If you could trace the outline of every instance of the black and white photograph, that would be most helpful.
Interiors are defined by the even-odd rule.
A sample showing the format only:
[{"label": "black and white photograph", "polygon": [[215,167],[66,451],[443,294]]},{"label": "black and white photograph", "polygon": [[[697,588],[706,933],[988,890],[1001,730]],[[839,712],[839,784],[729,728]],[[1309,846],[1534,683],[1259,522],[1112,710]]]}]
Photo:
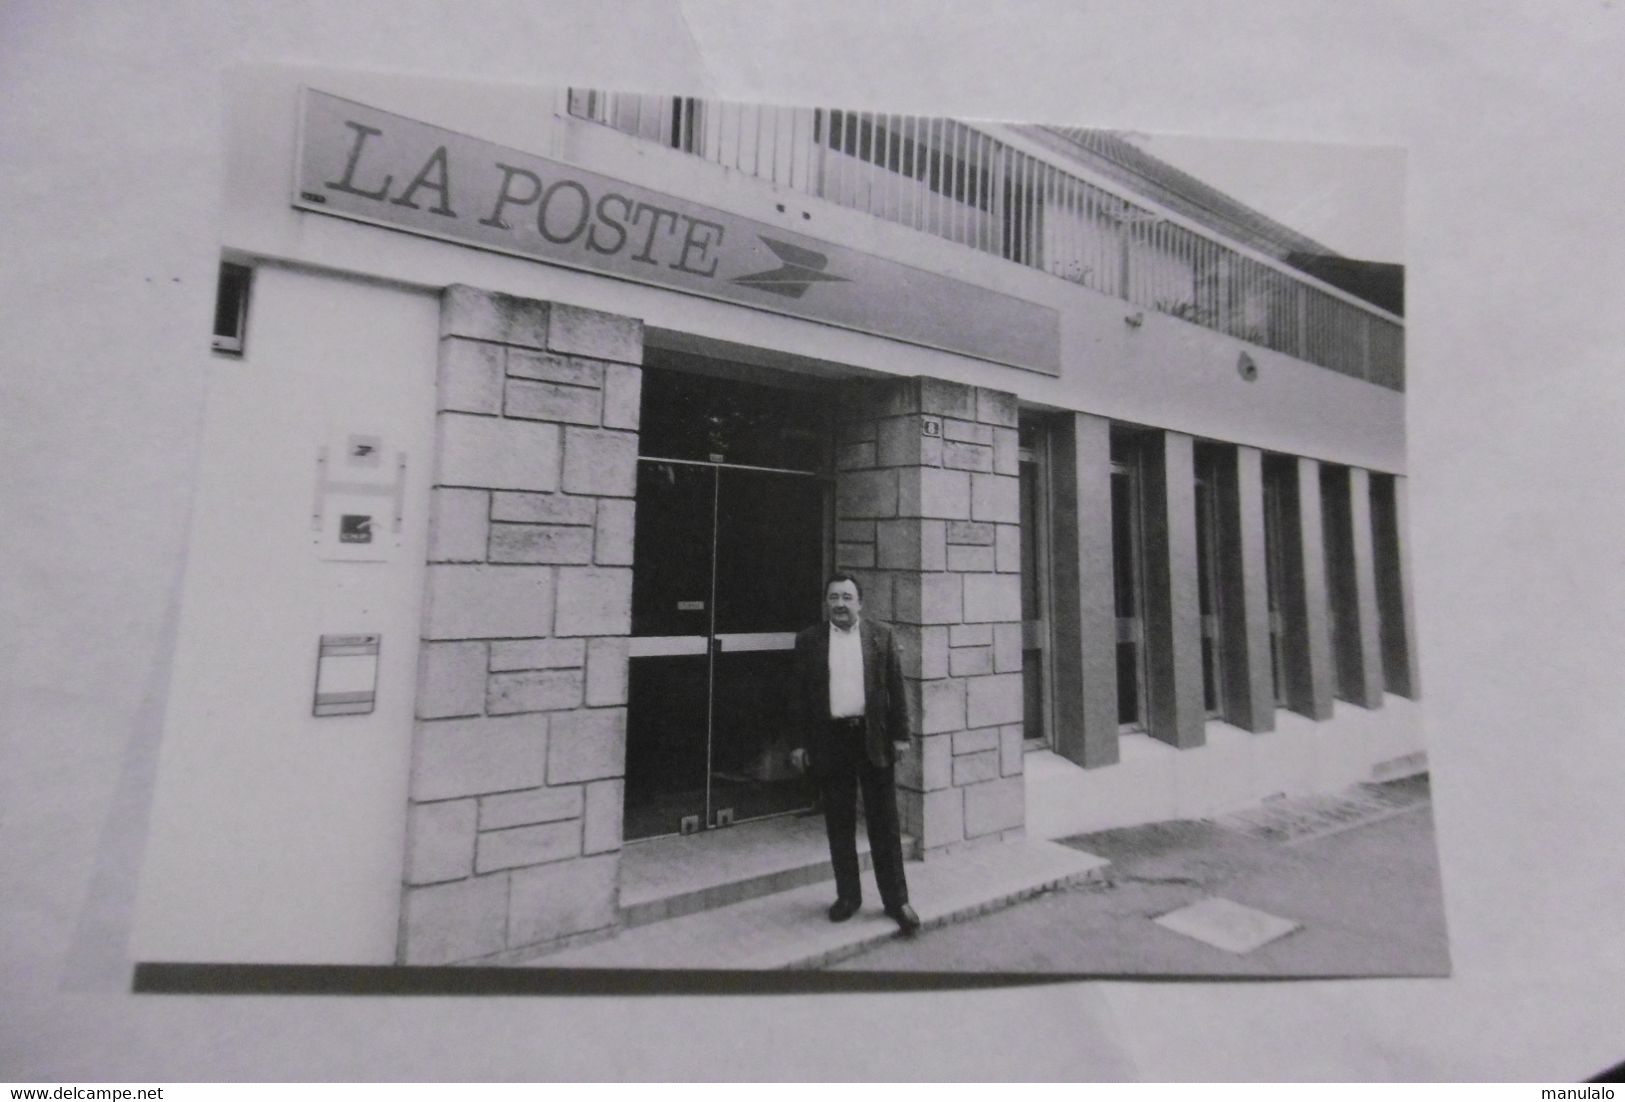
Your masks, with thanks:
[{"label": "black and white photograph", "polygon": [[[1596,983],[1625,966],[1617,936],[1560,934],[1564,906],[1596,914],[1622,869],[1582,857],[1605,765],[1586,761],[1619,652],[1600,641],[1569,662],[1544,645],[1618,612],[1617,506],[1561,536],[1587,492],[1552,473],[1618,474],[1612,395],[1530,351],[1522,315],[1473,299],[1535,279],[1527,253],[1430,278],[1446,210],[1460,229],[1474,189],[1444,193],[1440,144],[1468,139],[1432,115],[1424,138],[1382,73],[1426,84],[1437,18],[1386,24],[1411,52],[1379,50],[1380,9],[1265,24],[1266,2],[1225,32],[1258,67],[1277,34],[1305,59],[1328,26],[1359,40],[1364,75],[1345,84],[1294,61],[1306,99],[1257,100],[1215,55],[1182,94],[1106,97],[1133,57],[1203,46],[1169,3],[1146,17],[1056,4],[884,8],[678,3],[581,4],[365,5],[296,15],[207,3],[142,17],[117,4],[9,8],[8,194],[34,317],[18,317],[5,385],[9,694],[5,924],[22,985],[134,1015],[115,1029],[161,1079],[215,1027],[267,1034],[202,1077],[292,1076],[281,1009],[302,1007],[310,1077],[443,1077],[404,1029],[389,1067],[327,1050],[317,1021],[331,1013],[474,1015],[550,1039],[485,1061],[473,1043],[448,1056],[450,1078],[1472,1078],[1489,1036],[1423,1043],[1496,1013],[1495,983]],[[949,1003],[965,1008],[940,1069],[870,1054],[836,1070],[802,1040],[779,1066],[707,1066],[704,1057],[818,1019],[810,1037]],[[0,1079],[102,1080],[35,1008],[2,1031]],[[1584,1078],[1625,1057],[1571,1026],[1557,1062],[1511,1020],[1492,1074]],[[1552,413],[1460,358],[1460,295],[1478,335],[1568,390]],[[1609,347],[1575,293],[1525,305],[1593,355]],[[1196,1055],[1175,1042],[1215,1018],[1268,1035]],[[170,70],[139,54],[170,34],[227,52]],[[1026,1036],[978,1065],[965,1040],[984,1016]],[[1115,61],[1070,86],[1060,35]],[[610,1036],[649,1028],[659,1048],[619,1064]],[[1507,50],[1527,15],[1459,32]],[[550,60],[532,67],[489,19],[502,14]],[[694,1045],[664,1015],[732,1023]],[[1522,578],[1495,564],[1517,552],[1543,564]],[[1515,415],[1564,441],[1527,443]],[[918,1044],[929,1019],[884,1027]],[[958,87],[931,52],[976,74]],[[1337,1043],[1299,1046],[1292,1021]],[[920,76],[888,73],[895,48]]]},{"label": "black and white photograph", "polygon": [[[576,88],[505,88],[269,67],[231,74],[215,356],[227,379],[211,393],[136,937],[142,963],[501,965],[554,968],[855,969],[1169,975],[1447,975],[1408,565],[1403,265],[1339,252],[1155,156],[1156,139],[1107,131]],[[1368,243],[1398,247],[1403,157],[1363,150],[1390,191],[1363,203]],[[1252,146],[1246,157],[1287,164],[1323,151]]]}]

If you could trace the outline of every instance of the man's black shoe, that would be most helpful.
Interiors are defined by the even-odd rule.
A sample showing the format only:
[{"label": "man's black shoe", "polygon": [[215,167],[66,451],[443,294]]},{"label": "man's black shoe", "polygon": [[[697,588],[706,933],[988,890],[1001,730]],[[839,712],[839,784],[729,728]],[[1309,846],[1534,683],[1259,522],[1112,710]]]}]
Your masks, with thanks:
[{"label": "man's black shoe", "polygon": [[828,916],[831,922],[839,923],[848,920],[859,910],[860,902],[852,900],[838,899],[828,908]]},{"label": "man's black shoe", "polygon": [[888,909],[886,913],[897,923],[904,936],[912,936],[921,929],[921,920],[910,904],[905,903],[895,909]]}]

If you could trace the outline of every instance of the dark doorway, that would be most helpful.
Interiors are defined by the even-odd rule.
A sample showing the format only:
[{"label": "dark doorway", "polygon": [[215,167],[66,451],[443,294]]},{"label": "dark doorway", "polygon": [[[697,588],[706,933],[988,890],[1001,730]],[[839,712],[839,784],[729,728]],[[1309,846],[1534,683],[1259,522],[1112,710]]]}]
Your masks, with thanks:
[{"label": "dark doorway", "polygon": [[820,619],[820,585],[826,565],[829,419],[822,395],[652,366],[645,369],[637,503],[628,720],[625,835],[629,840],[695,831],[803,808],[810,803],[811,787],[789,765],[789,673],[795,632]]}]

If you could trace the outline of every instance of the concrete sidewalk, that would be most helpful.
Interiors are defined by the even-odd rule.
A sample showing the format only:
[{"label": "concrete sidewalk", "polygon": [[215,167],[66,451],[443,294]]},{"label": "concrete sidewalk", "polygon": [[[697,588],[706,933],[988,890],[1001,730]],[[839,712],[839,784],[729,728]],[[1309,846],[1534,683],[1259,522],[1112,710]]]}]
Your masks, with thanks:
[{"label": "concrete sidewalk", "polygon": [[1091,833],[1064,842],[1112,862],[1101,881],[1043,894],[1019,906],[955,925],[924,938],[883,942],[838,968],[894,972],[1020,972],[1101,976],[1242,977],[1448,976],[1451,959],[1425,775],[1390,782],[1361,784],[1335,793],[1268,802],[1209,819],[1177,820]]},{"label": "concrete sidewalk", "polygon": [[[787,969],[824,967],[900,936],[895,923],[881,912],[871,876],[865,873],[866,907],[846,923],[829,923],[825,912],[833,899],[833,882],[828,880],[718,908],[629,929],[612,938],[517,962],[519,966],[557,968]],[[1018,839],[906,865],[911,901],[927,929],[988,913],[1046,891],[1103,877],[1107,859],[1051,842]]]}]

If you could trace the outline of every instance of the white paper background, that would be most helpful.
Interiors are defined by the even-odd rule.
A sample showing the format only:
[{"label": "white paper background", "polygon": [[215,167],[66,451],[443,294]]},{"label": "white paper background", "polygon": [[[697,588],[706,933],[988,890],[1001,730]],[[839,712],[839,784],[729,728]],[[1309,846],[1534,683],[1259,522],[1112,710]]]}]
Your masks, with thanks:
[{"label": "white paper background", "polygon": [[[0,1080],[730,1078],[1577,1078],[1625,1057],[1624,802],[1625,659],[1625,463],[1625,222],[1619,197],[1625,173],[1625,14],[1614,2],[1150,3],[605,2],[60,4],[37,0],[0,6],[1,344],[0,675],[5,678],[0,769]],[[228,64],[272,59],[550,84],[573,82],[719,96],[1258,138],[1406,145],[1412,538],[1423,681],[1456,974],[1450,981],[1220,984],[1067,984],[928,995],[479,999],[129,996],[124,948],[162,710],[207,361],[195,354],[210,313],[218,212],[197,198],[219,194],[220,74]],[[174,203],[128,183],[173,177]]]}]

